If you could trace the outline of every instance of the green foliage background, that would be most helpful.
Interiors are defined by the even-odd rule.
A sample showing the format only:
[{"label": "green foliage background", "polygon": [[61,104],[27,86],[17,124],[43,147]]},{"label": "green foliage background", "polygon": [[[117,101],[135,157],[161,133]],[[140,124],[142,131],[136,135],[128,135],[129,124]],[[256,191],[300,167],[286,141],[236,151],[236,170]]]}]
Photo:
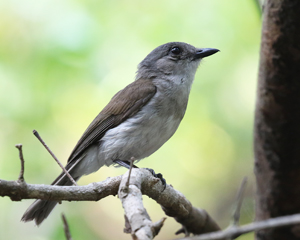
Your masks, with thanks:
[{"label": "green foliage background", "polygon": [[[196,206],[205,209],[225,228],[229,223],[236,192],[243,177],[248,176],[250,181],[242,210],[242,223],[252,222],[254,204],[252,135],[261,23],[254,1],[248,0],[230,0],[226,1],[210,0],[154,0],[150,1],[128,0],[121,1],[113,0],[1,0],[0,8],[0,179],[17,180],[20,167],[17,151],[13,145],[20,143],[24,144],[25,168],[25,179],[28,183],[49,184],[60,173],[60,169],[32,134],[32,130],[36,129],[63,163],[87,126],[115,93],[133,81],[137,65],[154,47],[170,41],[183,41],[198,47],[216,47],[222,51],[204,60],[198,70],[192,90],[186,115],[176,134],[156,153],[139,163],[139,167],[150,167],[163,174],[169,184],[181,192]],[[110,197],[98,202],[65,202],[57,207],[47,220],[38,228],[32,223],[21,223],[20,217],[32,201],[12,202],[7,198],[0,198],[0,239],[21,239],[25,240],[64,239],[62,223],[59,213],[64,212],[68,218],[73,239],[131,239],[123,233],[123,210],[117,197]],[[126,170],[104,167],[96,173],[81,179],[80,185],[122,174]],[[174,232],[181,227],[169,217],[157,239],[175,239]],[[154,222],[164,216],[159,206],[145,195],[145,205]],[[240,238],[246,240],[254,237],[250,234]]]}]

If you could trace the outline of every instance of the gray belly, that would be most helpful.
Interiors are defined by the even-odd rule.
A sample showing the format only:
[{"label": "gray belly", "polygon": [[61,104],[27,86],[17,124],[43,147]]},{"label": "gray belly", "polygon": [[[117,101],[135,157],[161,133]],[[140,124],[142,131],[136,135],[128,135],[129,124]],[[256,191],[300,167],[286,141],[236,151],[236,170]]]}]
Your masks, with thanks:
[{"label": "gray belly", "polygon": [[150,155],[160,148],[176,131],[182,118],[178,118],[178,115],[170,114],[161,114],[153,112],[152,106],[146,106],[135,116],[127,120],[118,126],[108,131],[101,140],[98,158],[102,164],[111,165],[113,160],[117,159],[124,160],[130,160],[133,156],[136,160],[140,160]]}]

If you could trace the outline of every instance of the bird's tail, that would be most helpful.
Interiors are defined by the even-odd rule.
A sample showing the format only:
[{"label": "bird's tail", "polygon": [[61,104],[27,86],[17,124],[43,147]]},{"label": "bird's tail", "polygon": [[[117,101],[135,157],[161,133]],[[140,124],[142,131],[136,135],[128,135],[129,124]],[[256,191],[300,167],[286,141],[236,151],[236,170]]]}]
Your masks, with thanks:
[{"label": "bird's tail", "polygon": [[[43,200],[35,200],[37,201],[33,202],[23,215],[21,220],[25,222],[34,220],[36,224],[36,225],[40,225],[43,221],[45,219],[46,219],[58,202],[57,201]],[[69,186],[73,184],[72,183],[68,177],[62,172],[55,180],[51,185],[65,186]],[[80,178],[78,177],[73,179],[75,180],[76,181]]]}]

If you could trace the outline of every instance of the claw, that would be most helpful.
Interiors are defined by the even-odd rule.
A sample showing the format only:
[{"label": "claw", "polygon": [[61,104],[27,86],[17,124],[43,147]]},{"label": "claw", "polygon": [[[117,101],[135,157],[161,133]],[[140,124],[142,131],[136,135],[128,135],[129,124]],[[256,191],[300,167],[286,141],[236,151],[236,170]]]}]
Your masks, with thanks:
[{"label": "claw", "polygon": [[166,180],[164,179],[162,174],[160,173],[156,174],[154,170],[149,168],[144,168],[146,169],[155,177],[160,179],[164,188],[163,187],[163,192],[166,188]]}]

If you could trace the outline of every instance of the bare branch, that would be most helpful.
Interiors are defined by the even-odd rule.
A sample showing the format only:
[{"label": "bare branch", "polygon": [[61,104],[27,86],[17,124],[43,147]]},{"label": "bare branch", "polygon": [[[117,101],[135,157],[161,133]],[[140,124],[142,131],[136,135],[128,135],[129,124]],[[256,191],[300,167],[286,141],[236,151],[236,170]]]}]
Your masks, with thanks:
[{"label": "bare branch", "polygon": [[[143,205],[142,198],[141,185],[144,179],[143,172],[139,169],[133,169],[131,167],[129,172],[127,172],[123,175],[122,180],[120,184],[118,195],[122,203],[127,218],[131,229],[131,234],[133,239],[140,240],[150,240],[154,238],[158,233],[163,224],[164,220],[161,220],[159,223],[153,224],[146,210]],[[129,177],[130,179],[130,185],[129,182]]]},{"label": "bare branch", "polygon": [[18,144],[14,146],[19,150],[19,156],[21,163],[21,168],[20,173],[18,179],[19,182],[24,182],[24,161],[25,163],[23,156],[22,148],[22,144]]},{"label": "bare branch", "polygon": [[260,230],[273,228],[287,226],[291,225],[298,224],[300,223],[300,214],[297,214],[293,215],[274,218],[262,221],[256,222],[239,227],[231,227],[223,231],[220,231],[201,235],[188,238],[182,238],[179,240],[217,240],[221,239],[234,238],[243,234],[251,232]]},{"label": "bare branch", "polygon": [[143,193],[154,199],[158,203],[160,204],[166,215],[171,216],[169,217],[174,217],[176,221],[183,225],[184,231],[187,235],[189,233],[198,234],[216,231],[220,230],[220,228],[214,220],[210,216],[205,210],[193,207],[191,203],[187,200],[183,194],[176,190],[171,187],[171,186],[167,185],[166,189],[162,192],[158,194],[153,187],[150,191],[146,193],[143,190]]},{"label": "bare branch", "polygon": [[239,224],[240,214],[240,210],[242,205],[244,192],[247,184],[247,177],[244,177],[237,195],[236,202],[236,208],[233,215],[233,221],[232,225],[234,226],[238,226]]},{"label": "bare branch", "polygon": [[33,133],[38,139],[50,154],[55,160],[65,173],[71,181],[75,186],[78,186],[76,182],[65,168],[61,163],[56,157],[54,154],[46,144],[40,136],[38,132],[35,130],[33,130]]},{"label": "bare branch", "polygon": [[164,187],[159,179],[153,177],[148,170],[144,169],[132,169],[131,179],[130,182],[131,182],[130,186],[135,185],[137,189],[141,186],[142,193],[148,196],[153,199],[160,204],[167,215],[173,217],[186,228],[188,232],[195,234],[210,232],[220,230],[219,226],[215,222],[208,214],[205,210],[195,208],[191,204],[185,197],[184,195],[169,185],[168,184],[163,192]]},{"label": "bare branch", "polygon": [[[168,184],[163,192],[164,187],[160,180],[152,176],[152,175],[147,169],[139,169],[133,168],[131,172],[135,175],[140,175],[141,187],[142,193],[153,199],[160,204],[167,215],[173,217],[187,229],[191,233],[198,234],[220,230],[218,226],[205,210],[194,208],[182,193],[174,189]],[[83,186],[53,186],[49,185],[19,184],[15,181],[10,181],[0,180],[0,196],[9,196],[14,201],[19,201],[22,199],[39,199],[60,201],[64,200],[71,201],[97,201],[110,195],[117,195],[122,176],[116,176],[118,177],[109,178],[104,181]],[[132,179],[135,176],[131,176]]]},{"label": "bare branch", "polygon": [[62,218],[64,227],[65,237],[66,235],[66,240],[72,240],[72,238],[70,232],[68,223],[66,218],[64,214],[62,212],[62,216],[61,214]]},{"label": "bare branch", "polygon": [[97,201],[110,195],[117,195],[119,185],[121,180],[121,175],[113,178],[109,178],[101,182],[96,183],[92,183],[88,185],[84,186],[62,186],[46,185],[28,184],[26,183],[20,184],[16,181],[10,181],[0,180],[0,196],[6,196],[10,197],[14,201],[19,201],[23,199],[34,199],[53,200],[60,201],[64,200],[71,201]]},{"label": "bare branch", "polygon": [[[148,170],[142,169],[133,169],[129,188],[129,192],[137,186],[131,184],[134,183],[141,187],[142,193],[152,198],[161,205],[166,214],[175,218],[189,233],[198,234],[220,230],[218,226],[211,217],[207,214],[205,210],[194,208],[188,200],[179,192],[168,185],[162,193],[163,186],[160,180],[152,176]],[[14,201],[18,201],[31,198],[40,199],[44,199],[60,201],[64,200],[71,201],[97,201],[110,195],[117,195],[122,176],[118,176],[113,178],[109,178],[104,181],[83,186],[63,186],[41,185],[28,184],[24,182],[21,184],[17,181],[10,181],[0,180],[0,196],[8,196]],[[233,238],[246,233],[263,229],[280,227],[295,224],[300,224],[300,214],[297,214],[289,216],[281,217],[253,223],[240,227],[231,227],[225,230],[203,235],[197,236],[190,238],[182,238],[185,240],[201,240],[224,239]],[[157,231],[154,222],[152,230]],[[126,182],[128,174],[128,171],[126,175],[123,181]],[[138,178],[137,182],[133,178]]]}]

